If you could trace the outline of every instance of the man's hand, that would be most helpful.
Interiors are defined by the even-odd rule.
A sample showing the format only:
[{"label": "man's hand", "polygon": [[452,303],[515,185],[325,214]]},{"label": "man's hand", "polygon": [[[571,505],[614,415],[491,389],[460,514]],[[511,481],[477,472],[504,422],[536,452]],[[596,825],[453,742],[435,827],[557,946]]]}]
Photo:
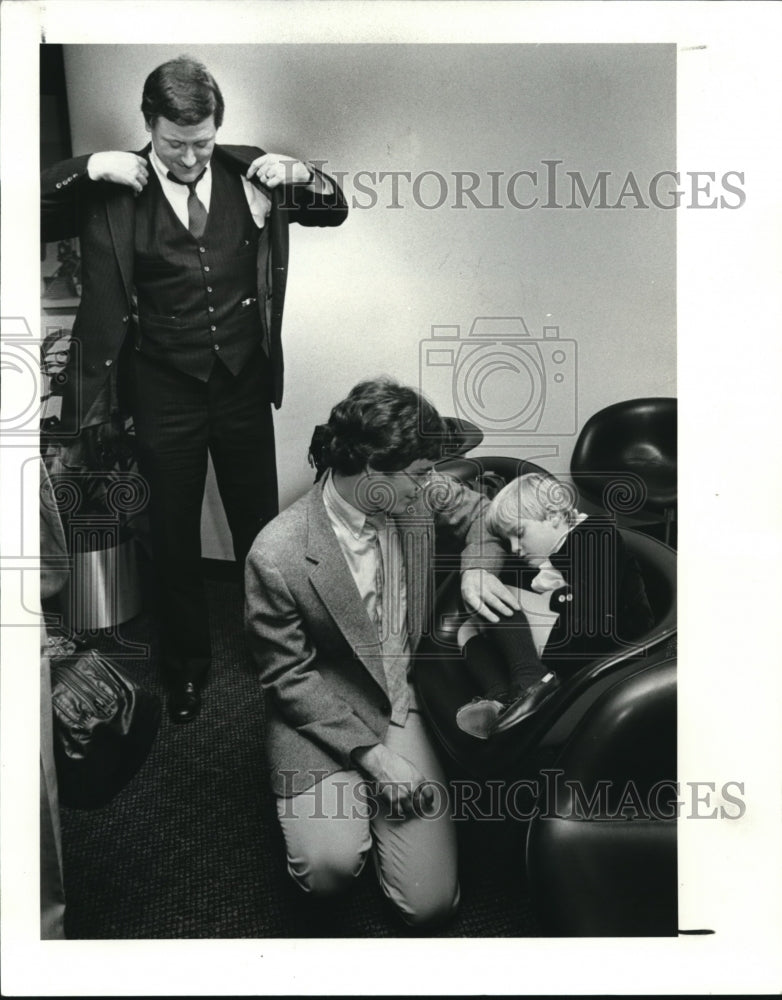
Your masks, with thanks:
[{"label": "man's hand", "polygon": [[378,785],[378,792],[393,806],[395,811],[404,816],[423,811],[433,803],[433,791],[420,771],[406,758],[379,744],[353,753],[354,760]]},{"label": "man's hand", "polygon": [[109,151],[92,154],[87,163],[87,171],[90,178],[95,181],[107,181],[132,187],[136,193],[140,193],[148,182],[148,171],[145,159],[133,153],[118,151]]},{"label": "man's hand", "polygon": [[313,171],[302,162],[291,157],[279,154],[268,153],[256,159],[251,163],[246,175],[247,179],[257,176],[259,181],[271,189],[283,184],[300,184],[308,182]]},{"label": "man's hand", "polygon": [[479,614],[489,622],[499,622],[499,615],[508,616],[521,608],[515,596],[494,574],[482,569],[468,569],[462,573],[461,590],[463,601],[468,609]]}]

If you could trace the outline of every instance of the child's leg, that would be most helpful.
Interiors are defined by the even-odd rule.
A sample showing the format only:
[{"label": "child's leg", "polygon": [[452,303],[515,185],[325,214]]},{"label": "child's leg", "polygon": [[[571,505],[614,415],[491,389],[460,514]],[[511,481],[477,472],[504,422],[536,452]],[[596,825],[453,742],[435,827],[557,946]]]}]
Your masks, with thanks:
[{"label": "child's leg", "polygon": [[497,719],[509,702],[508,689],[508,673],[500,652],[482,632],[467,639],[463,647],[466,669],[479,695],[463,706],[456,712],[456,723],[458,728],[469,735],[478,739],[486,740],[490,736]]},{"label": "child's leg", "polygon": [[558,677],[540,661],[525,612],[519,611],[497,623],[485,623],[481,634],[468,639],[464,647],[467,669],[482,691],[485,700],[463,706],[457,713],[457,726],[470,735],[484,740],[515,727],[534,714],[561,687]]},{"label": "child's leg", "polygon": [[481,633],[469,639],[464,647],[465,665],[469,675],[479,694],[488,699],[506,702],[509,690],[509,676],[501,651],[495,647],[486,634]]},{"label": "child's leg", "polygon": [[487,698],[503,701],[513,700],[518,697],[532,684],[539,680],[547,671],[537,654],[528,622],[523,611],[519,611],[497,623],[483,623],[481,633],[469,639],[464,647],[466,667],[480,694]]},{"label": "child's leg", "polygon": [[516,611],[512,616],[501,619],[499,623],[487,623],[482,638],[487,639],[494,651],[494,656],[503,664],[506,675],[506,689],[512,698],[518,697],[531,685],[541,679],[547,672],[537,653],[528,621],[523,611]]}]

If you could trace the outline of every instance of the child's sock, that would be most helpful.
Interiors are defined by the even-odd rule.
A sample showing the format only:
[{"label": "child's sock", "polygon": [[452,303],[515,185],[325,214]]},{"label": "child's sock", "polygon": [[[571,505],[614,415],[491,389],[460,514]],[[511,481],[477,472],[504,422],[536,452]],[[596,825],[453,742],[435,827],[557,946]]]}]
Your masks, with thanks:
[{"label": "child's sock", "polygon": [[507,686],[518,696],[534,683],[541,679],[547,672],[537,653],[528,621],[523,611],[519,611],[497,623],[489,624],[481,637],[490,642],[495,651],[495,658],[505,665],[509,682]]},{"label": "child's sock", "polygon": [[509,691],[510,685],[508,672],[500,650],[493,645],[484,633],[470,638],[464,647],[465,665],[478,692],[486,698],[506,702],[514,697]]}]

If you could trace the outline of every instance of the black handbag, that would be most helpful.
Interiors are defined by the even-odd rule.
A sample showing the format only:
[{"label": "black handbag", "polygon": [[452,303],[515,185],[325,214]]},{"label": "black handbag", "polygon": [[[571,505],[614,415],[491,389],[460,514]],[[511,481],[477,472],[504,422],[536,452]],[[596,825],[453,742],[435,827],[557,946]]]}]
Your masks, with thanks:
[{"label": "black handbag", "polygon": [[160,724],[161,712],[160,698],[142,688],[110,660],[93,648],[73,656],[52,659],[52,700],[54,723],[54,751],[60,802],[71,808],[94,808],[107,804],[135,775],[149,754]]}]

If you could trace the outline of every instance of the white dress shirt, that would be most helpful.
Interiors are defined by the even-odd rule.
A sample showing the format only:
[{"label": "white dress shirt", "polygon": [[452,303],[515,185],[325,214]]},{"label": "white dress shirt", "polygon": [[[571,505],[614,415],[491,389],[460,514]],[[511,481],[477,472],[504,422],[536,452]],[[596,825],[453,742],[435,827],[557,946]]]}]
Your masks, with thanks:
[{"label": "white dress shirt", "polygon": [[[151,147],[150,152],[150,161],[160,181],[162,189],[176,215],[187,229],[189,222],[187,204],[189,191],[186,185],[168,179],[168,170]],[[255,224],[259,228],[263,228],[271,209],[271,201],[265,193],[242,176],[241,178],[246,199]],[[210,209],[212,186],[211,161],[196,186],[197,195],[208,213]]]},{"label": "white dress shirt", "polygon": [[[323,497],[328,517],[370,620],[377,625],[383,647],[385,672],[404,670],[409,680],[410,650],[407,622],[407,592],[405,571],[399,535],[394,521],[383,514],[373,515],[371,519],[347,501],[338,493],[329,470],[324,484]],[[416,708],[413,686],[408,683],[410,707]],[[379,546],[381,559],[379,564],[377,542]]]}]

